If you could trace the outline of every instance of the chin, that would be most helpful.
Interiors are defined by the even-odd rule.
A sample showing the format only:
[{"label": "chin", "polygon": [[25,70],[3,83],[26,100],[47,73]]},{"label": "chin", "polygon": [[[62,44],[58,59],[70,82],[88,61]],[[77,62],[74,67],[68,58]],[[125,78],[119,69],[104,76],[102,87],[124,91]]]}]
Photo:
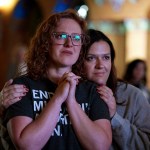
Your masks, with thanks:
[{"label": "chin", "polygon": [[68,59],[70,60],[67,60],[63,63],[65,63],[72,66],[73,65],[77,62],[74,60]]},{"label": "chin", "polygon": [[101,85],[105,85],[104,81],[100,81],[102,80],[98,81],[94,81],[98,84]]},{"label": "chin", "polygon": [[72,62],[66,61],[62,63],[65,65],[63,66],[68,66],[72,67],[73,64],[74,66],[75,62]]}]

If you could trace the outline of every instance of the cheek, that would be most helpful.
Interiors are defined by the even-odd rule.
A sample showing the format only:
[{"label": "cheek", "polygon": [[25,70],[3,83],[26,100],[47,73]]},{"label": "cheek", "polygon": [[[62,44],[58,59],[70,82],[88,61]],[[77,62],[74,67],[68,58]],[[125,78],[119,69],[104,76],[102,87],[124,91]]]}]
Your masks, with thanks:
[{"label": "cheek", "polygon": [[77,52],[79,56],[81,50],[81,46],[76,46],[75,48],[76,54]]},{"label": "cheek", "polygon": [[93,71],[93,68],[91,64],[85,63],[83,69],[84,67],[84,72],[85,72],[87,77],[90,79],[91,79]]},{"label": "cheek", "polygon": [[49,55],[51,55],[54,51],[55,53],[56,47],[57,46],[52,45],[49,49]]},{"label": "cheek", "polygon": [[105,78],[108,79],[109,76],[111,71],[112,67],[111,63],[108,63],[105,67],[107,71]]},{"label": "cheek", "polygon": [[88,73],[89,69],[90,67],[91,69],[91,65],[90,64],[85,62],[83,67],[85,72]]},{"label": "cheek", "polygon": [[74,52],[74,56],[73,57],[75,58],[73,58],[76,62],[78,60],[80,53],[81,47],[77,46],[74,46],[72,50],[70,50]]},{"label": "cheek", "polygon": [[109,73],[110,73],[112,65],[111,62],[109,62],[106,67]]}]

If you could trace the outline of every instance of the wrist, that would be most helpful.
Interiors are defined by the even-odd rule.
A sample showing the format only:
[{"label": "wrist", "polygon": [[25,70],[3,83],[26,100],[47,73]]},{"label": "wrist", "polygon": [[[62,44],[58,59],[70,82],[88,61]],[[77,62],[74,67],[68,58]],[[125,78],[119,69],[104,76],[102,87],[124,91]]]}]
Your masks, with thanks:
[{"label": "wrist", "polygon": [[77,104],[78,104],[75,98],[71,100],[66,100],[66,103],[67,107],[73,107]]},{"label": "wrist", "polygon": [[63,97],[61,97],[54,95],[51,99],[50,101],[53,103],[54,103],[60,107],[61,107],[61,106],[64,101],[62,98]]},{"label": "wrist", "polygon": [[116,112],[111,116],[110,117],[110,122],[112,120],[116,113]]}]

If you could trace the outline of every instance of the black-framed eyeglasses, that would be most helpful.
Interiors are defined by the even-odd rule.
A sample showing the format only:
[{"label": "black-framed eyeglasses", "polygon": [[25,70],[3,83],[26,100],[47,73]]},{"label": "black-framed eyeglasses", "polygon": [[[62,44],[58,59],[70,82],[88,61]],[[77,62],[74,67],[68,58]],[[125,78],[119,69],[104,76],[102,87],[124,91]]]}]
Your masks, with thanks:
[{"label": "black-framed eyeglasses", "polygon": [[65,44],[66,40],[70,37],[73,45],[76,46],[80,46],[84,44],[85,39],[85,35],[83,34],[73,33],[69,35],[69,34],[62,32],[56,32],[52,33],[52,34],[54,38],[54,41],[57,45],[58,44],[62,45]]}]

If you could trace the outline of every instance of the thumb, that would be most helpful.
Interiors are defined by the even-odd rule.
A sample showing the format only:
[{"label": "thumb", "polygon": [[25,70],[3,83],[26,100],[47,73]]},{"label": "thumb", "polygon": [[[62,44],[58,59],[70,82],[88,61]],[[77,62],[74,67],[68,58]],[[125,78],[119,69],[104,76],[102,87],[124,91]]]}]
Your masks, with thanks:
[{"label": "thumb", "polygon": [[13,79],[8,80],[5,84],[4,87],[11,85],[13,81]]}]

